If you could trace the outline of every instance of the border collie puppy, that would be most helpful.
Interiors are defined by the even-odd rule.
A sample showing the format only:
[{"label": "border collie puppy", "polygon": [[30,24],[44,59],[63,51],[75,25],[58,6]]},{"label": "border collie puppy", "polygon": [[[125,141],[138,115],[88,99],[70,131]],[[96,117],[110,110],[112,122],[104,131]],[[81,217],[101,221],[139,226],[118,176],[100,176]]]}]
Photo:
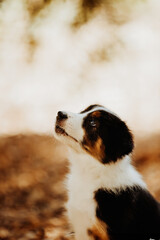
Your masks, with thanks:
[{"label": "border collie puppy", "polygon": [[160,205],[152,196],[148,191],[146,185],[142,180],[141,176],[131,164],[131,154],[134,146],[132,134],[125,123],[117,115],[100,105],[92,105],[80,113],[75,113],[59,111],[57,115],[55,126],[55,135],[57,139],[69,146],[70,154],[69,158],[71,165],[67,183],[69,198],[67,205],[69,219],[72,225],[76,240],[147,240],[151,239],[160,240]]}]

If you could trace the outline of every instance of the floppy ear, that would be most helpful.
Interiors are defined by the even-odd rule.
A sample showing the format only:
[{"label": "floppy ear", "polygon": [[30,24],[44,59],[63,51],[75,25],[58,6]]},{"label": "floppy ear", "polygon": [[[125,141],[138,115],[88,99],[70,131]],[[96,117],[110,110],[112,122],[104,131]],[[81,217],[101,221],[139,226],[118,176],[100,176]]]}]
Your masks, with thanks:
[{"label": "floppy ear", "polygon": [[114,121],[108,125],[108,123],[105,128],[105,133],[103,136],[105,148],[105,159],[102,161],[105,163],[112,161],[116,161],[118,159],[122,158],[122,157],[131,153],[134,147],[133,137],[130,131],[125,123],[119,119],[116,119],[116,121]]}]

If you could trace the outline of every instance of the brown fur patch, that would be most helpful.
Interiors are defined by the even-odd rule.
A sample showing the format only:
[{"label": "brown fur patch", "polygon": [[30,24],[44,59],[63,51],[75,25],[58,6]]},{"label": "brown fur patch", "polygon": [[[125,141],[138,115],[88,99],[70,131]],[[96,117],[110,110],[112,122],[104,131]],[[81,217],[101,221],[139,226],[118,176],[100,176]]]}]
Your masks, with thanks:
[{"label": "brown fur patch", "polygon": [[109,237],[107,233],[107,228],[106,224],[98,220],[97,220],[96,224],[91,227],[93,228],[88,229],[88,235],[92,237],[92,239],[97,240],[109,240]]},{"label": "brown fur patch", "polygon": [[88,152],[94,157],[100,161],[100,162],[104,159],[105,155],[105,146],[104,146],[101,138],[99,137],[95,143],[93,144],[87,139],[85,139],[85,144],[84,146],[87,151]]}]

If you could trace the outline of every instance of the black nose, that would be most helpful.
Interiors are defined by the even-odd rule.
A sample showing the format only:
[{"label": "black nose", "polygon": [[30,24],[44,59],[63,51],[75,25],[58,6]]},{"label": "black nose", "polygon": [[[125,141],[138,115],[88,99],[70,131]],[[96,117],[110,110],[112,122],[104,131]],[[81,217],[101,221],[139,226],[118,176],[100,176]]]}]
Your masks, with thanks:
[{"label": "black nose", "polygon": [[68,118],[67,113],[63,112],[64,111],[59,111],[57,115],[58,116],[58,120],[68,119],[66,118]]}]

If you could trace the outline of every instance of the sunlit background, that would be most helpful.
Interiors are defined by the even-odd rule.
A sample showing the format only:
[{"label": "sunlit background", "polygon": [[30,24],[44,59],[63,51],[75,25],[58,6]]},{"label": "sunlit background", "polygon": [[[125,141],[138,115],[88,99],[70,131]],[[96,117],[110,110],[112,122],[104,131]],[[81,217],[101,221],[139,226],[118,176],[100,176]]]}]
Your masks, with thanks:
[{"label": "sunlit background", "polygon": [[39,132],[52,134],[53,122],[57,110],[66,110],[78,112],[88,105],[94,103],[102,104],[119,114],[136,134],[148,134],[160,131],[160,13],[160,0],[154,0],[55,0],[22,0],[6,0],[0,2],[0,117],[1,121],[0,128],[0,134],[10,134],[22,132]]},{"label": "sunlit background", "polygon": [[101,104],[115,112],[128,124],[134,135],[136,148],[133,154],[134,164],[142,175],[150,192],[160,201],[160,64],[160,0],[0,0],[0,239],[7,240],[73,240],[68,234],[70,230],[64,207],[67,197],[67,193],[63,183],[68,169],[66,148],[53,138],[54,119],[58,110],[65,110],[79,112],[91,104]]}]

